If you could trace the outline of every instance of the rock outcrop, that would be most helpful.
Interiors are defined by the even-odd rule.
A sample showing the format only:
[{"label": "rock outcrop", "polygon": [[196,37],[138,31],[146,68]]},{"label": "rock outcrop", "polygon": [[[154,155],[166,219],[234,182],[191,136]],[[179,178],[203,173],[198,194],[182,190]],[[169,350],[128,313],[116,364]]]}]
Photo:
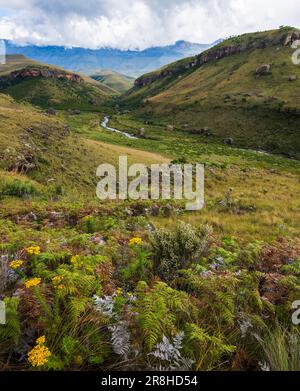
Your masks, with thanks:
[{"label": "rock outcrop", "polygon": [[54,69],[39,67],[28,67],[20,70],[14,71],[7,75],[0,77],[0,88],[5,88],[11,85],[17,84],[21,81],[26,79],[41,78],[48,79],[65,80],[76,83],[79,83],[83,81],[83,79],[79,74],[71,73]]},{"label": "rock outcrop", "polygon": [[279,47],[292,45],[296,40],[300,39],[300,32],[299,31],[279,33],[275,36],[257,36],[254,34],[251,38],[250,34],[248,39],[240,40],[240,43],[238,39],[236,44],[233,39],[227,46],[223,43],[200,54],[194,57],[189,62],[177,62],[167,68],[165,68],[159,72],[152,73],[142,76],[135,81],[135,87],[140,88],[150,85],[154,82],[159,79],[170,77],[177,77],[194,68],[198,68],[207,63],[237,54],[247,50],[262,49],[269,47]]}]

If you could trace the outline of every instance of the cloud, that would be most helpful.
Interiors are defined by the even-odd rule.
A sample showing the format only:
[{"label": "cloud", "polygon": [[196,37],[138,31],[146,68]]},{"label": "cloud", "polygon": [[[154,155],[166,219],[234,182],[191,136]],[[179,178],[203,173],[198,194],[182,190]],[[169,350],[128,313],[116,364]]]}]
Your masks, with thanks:
[{"label": "cloud", "polygon": [[0,0],[0,37],[12,40],[22,44],[27,44],[77,46],[92,48],[109,47],[124,49],[143,49],[147,47],[169,44],[181,39],[203,43],[210,42],[219,38],[241,33],[278,27],[280,25],[297,25],[300,18],[300,5],[298,0],[263,0],[188,0],[71,0],[67,1],[57,0]]}]

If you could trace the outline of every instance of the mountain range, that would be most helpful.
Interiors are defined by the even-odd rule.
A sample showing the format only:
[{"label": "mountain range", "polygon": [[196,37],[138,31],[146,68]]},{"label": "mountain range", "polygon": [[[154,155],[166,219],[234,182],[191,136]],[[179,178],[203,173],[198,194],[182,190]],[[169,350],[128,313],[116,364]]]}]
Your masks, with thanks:
[{"label": "mountain range", "polygon": [[20,54],[37,61],[65,68],[76,72],[80,72],[88,75],[96,73],[100,70],[107,69],[130,76],[136,77],[159,68],[165,65],[183,58],[198,54],[219,42],[219,41],[209,44],[204,44],[192,43],[184,41],[178,41],[173,45],[158,47],[152,47],[141,51],[135,50],[130,50],[124,51],[111,48],[101,48],[96,50],[81,48],[67,48],[60,46],[36,46],[32,45],[24,46],[19,46],[12,42],[6,41],[7,54]]}]

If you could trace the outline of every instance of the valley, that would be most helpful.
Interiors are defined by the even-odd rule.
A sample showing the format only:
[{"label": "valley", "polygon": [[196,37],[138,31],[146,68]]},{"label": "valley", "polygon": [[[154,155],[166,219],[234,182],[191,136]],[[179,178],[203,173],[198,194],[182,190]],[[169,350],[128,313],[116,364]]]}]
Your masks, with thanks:
[{"label": "valley", "polygon": [[[0,326],[0,368],[7,371],[16,370],[82,371],[141,370],[230,371],[299,370],[299,329],[292,324],[292,305],[300,296],[300,219],[299,68],[290,62],[292,41],[300,34],[297,29],[282,27],[277,30],[232,37],[197,55],[170,64],[126,84],[111,72],[89,76],[30,60],[22,56],[9,55],[7,64],[0,66],[0,296],[7,308],[7,323]],[[205,168],[205,207],[197,212],[186,212],[183,200],[121,200],[99,201],[96,196],[96,169],[102,162],[117,166],[119,156],[125,156],[133,163],[204,164]],[[166,350],[177,354],[164,355]]]}]

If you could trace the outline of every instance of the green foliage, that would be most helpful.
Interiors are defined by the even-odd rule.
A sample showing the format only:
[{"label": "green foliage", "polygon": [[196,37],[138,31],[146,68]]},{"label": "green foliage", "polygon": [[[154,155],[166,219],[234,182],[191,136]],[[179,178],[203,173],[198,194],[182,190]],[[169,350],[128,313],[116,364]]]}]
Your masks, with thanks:
[{"label": "green foliage", "polygon": [[80,229],[84,232],[91,234],[97,232],[105,232],[118,228],[120,224],[117,219],[114,218],[109,216],[87,216],[82,219],[82,220],[79,225]]},{"label": "green foliage", "polygon": [[21,333],[21,325],[19,317],[18,309],[19,305],[19,298],[5,298],[4,300],[6,312],[6,324],[0,326],[0,345],[1,349],[0,350],[1,354],[6,353],[7,351],[12,349],[12,347],[18,344]]},{"label": "green foliage", "polygon": [[157,273],[163,278],[168,281],[174,278],[178,270],[188,267],[207,251],[210,244],[210,239],[212,231],[211,227],[203,225],[196,230],[190,225],[179,221],[174,230],[159,229],[153,234],[152,241],[155,268],[157,268]]},{"label": "green foliage", "polygon": [[256,241],[254,242],[248,243],[248,244],[241,249],[240,249],[238,257],[238,262],[241,267],[245,267],[251,269],[255,268],[255,266],[257,266],[259,262],[262,249],[263,243],[262,241]]},{"label": "green foliage", "polygon": [[175,332],[179,330],[177,327],[181,325],[183,321],[189,317],[192,307],[188,299],[188,295],[183,292],[180,292],[171,288],[166,284],[162,282],[157,282],[152,289],[149,289],[146,283],[140,282],[137,287],[137,300],[135,304],[135,307],[138,314],[137,320],[142,333],[146,349],[150,352],[154,347],[158,341],[162,339],[163,335],[170,336]]},{"label": "green foliage", "polygon": [[269,330],[265,339],[261,343],[263,349],[264,355],[265,364],[273,371],[300,371],[300,335],[299,330],[295,328],[291,331],[286,330],[279,326],[274,329]]},{"label": "green foliage", "polygon": [[199,316],[203,325],[210,326],[212,330],[219,330],[231,327],[234,323],[236,307],[235,306],[235,295],[239,280],[235,275],[228,274],[225,279],[222,275],[210,274],[208,277],[199,275],[195,275],[191,269],[180,272],[180,276],[176,281],[177,286],[201,299],[202,305],[199,309]]},{"label": "green foliage", "polygon": [[210,335],[202,329],[195,324],[190,323],[185,326],[186,339],[185,340],[185,351],[192,357],[195,362],[195,370],[210,370],[217,369],[216,367],[222,356],[223,357],[230,356],[236,349],[234,345],[227,344],[220,338]]},{"label": "green foliage", "polygon": [[300,258],[288,265],[285,265],[281,266],[281,270],[283,273],[292,274],[299,276],[300,274]]},{"label": "green foliage", "polygon": [[121,274],[125,281],[137,282],[141,280],[147,281],[151,272],[153,267],[153,263],[150,257],[150,252],[143,249],[143,247],[139,245],[133,245],[133,250],[134,254],[133,259],[130,260],[128,266],[120,271]]},{"label": "green foliage", "polygon": [[7,196],[15,197],[19,197],[19,198],[32,196],[38,194],[38,191],[34,185],[29,181],[22,181],[18,179],[10,179],[8,178],[4,180],[1,180],[0,185],[0,198]]}]

